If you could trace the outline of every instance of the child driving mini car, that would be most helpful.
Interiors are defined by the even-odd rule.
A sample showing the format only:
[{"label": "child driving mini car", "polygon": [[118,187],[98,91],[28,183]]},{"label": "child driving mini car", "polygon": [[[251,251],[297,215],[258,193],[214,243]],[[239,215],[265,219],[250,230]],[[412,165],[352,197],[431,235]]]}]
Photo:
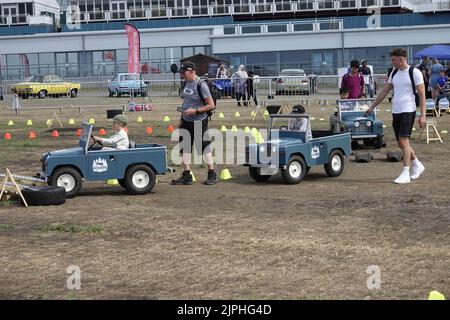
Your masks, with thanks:
[{"label": "child driving mini car", "polygon": [[[308,139],[312,139],[311,128],[309,124],[308,126],[308,119],[306,118],[295,118],[297,119],[293,119],[289,120],[289,125],[288,129],[294,131],[306,132]],[[304,114],[305,112],[305,108],[301,105],[294,105],[292,109],[292,114]]]},{"label": "child driving mini car", "polygon": [[102,144],[111,145],[113,146],[113,148],[107,147],[103,147],[103,149],[116,149],[121,150],[129,148],[129,142],[128,135],[124,128],[125,128],[128,122],[128,118],[125,115],[121,114],[117,115],[113,118],[113,123],[112,127],[115,133],[109,138],[104,138],[96,136],[91,137],[93,140]]}]

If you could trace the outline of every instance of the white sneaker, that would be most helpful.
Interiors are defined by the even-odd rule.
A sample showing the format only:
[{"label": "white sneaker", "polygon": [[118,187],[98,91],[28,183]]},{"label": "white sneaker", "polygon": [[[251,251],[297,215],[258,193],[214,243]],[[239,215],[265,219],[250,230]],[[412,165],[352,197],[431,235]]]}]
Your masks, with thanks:
[{"label": "white sneaker", "polygon": [[399,184],[403,184],[410,183],[411,181],[410,174],[409,176],[409,171],[403,171],[398,178],[394,180],[394,183]]},{"label": "white sneaker", "polygon": [[418,179],[420,176],[425,170],[425,168],[422,163],[419,162],[417,165],[413,165],[412,173],[411,175],[411,179],[414,180]]}]

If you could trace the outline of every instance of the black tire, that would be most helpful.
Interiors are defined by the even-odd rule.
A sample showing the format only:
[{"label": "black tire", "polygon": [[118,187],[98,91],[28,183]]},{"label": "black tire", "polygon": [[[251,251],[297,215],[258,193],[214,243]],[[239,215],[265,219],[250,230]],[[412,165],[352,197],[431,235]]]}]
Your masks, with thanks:
[{"label": "black tire", "polygon": [[383,146],[383,137],[381,136],[376,137],[378,138],[373,139],[373,145],[375,149],[381,149]]},{"label": "black tire", "polygon": [[66,203],[66,192],[63,187],[53,186],[46,186],[44,187],[28,187],[21,190],[22,193],[26,201],[29,206],[37,206],[60,205]]},{"label": "black tire", "polygon": [[344,161],[345,159],[343,154],[342,151],[338,150],[334,150],[330,153],[329,157],[329,161],[328,163],[324,165],[325,170],[328,176],[333,177],[337,177],[341,175],[344,169],[345,164]]},{"label": "black tire", "polygon": [[[134,165],[131,165],[126,171],[124,179],[124,183],[125,187],[129,193],[136,195],[141,195],[149,193],[155,185],[156,181],[156,175],[153,169],[147,165],[143,164],[138,164]],[[146,184],[142,184],[142,186],[136,185],[137,179],[139,181],[140,178],[134,175],[147,175],[148,181]]]},{"label": "black tire", "polygon": [[37,96],[38,96],[39,99],[42,99],[46,97],[47,93],[45,90],[40,90],[42,91],[39,91]]},{"label": "black tire", "polygon": [[260,175],[258,171],[259,171],[258,168],[254,167],[249,167],[249,173],[252,179],[258,182],[267,182],[271,177],[271,175]]},{"label": "black tire", "polygon": [[[132,96],[135,97],[137,97],[138,93],[139,92],[135,91],[133,93],[132,91]],[[131,96],[131,95],[130,94],[130,96]]]},{"label": "black tire", "polygon": [[113,97],[114,95],[114,94],[108,87],[108,97]]},{"label": "black tire", "polygon": [[121,96],[121,94],[117,88],[115,91],[115,93],[117,98],[120,98]]},{"label": "black tire", "polygon": [[304,178],[306,174],[306,169],[307,167],[304,159],[297,155],[293,155],[295,156],[291,156],[288,162],[286,169],[282,169],[281,172],[282,176],[287,183],[292,184],[297,184],[301,182]]},{"label": "black tire", "polygon": [[141,97],[146,97],[147,96],[147,92],[146,91],[142,91],[141,93]]},{"label": "black tire", "polygon": [[76,98],[77,96],[78,90],[76,89],[71,89],[70,92],[70,97],[72,98]]},{"label": "black tire", "polygon": [[54,170],[48,181],[49,185],[56,186],[60,186],[65,188],[66,192],[66,197],[71,198],[75,197],[79,192],[81,188],[82,184],[82,179],[81,175],[77,169],[70,167],[61,167],[55,170]]},{"label": "black tire", "polygon": [[363,145],[366,147],[372,147],[374,144],[374,140],[371,138],[367,138],[363,139]]},{"label": "black tire", "polygon": [[125,180],[126,179],[118,179],[119,185],[126,189]]}]

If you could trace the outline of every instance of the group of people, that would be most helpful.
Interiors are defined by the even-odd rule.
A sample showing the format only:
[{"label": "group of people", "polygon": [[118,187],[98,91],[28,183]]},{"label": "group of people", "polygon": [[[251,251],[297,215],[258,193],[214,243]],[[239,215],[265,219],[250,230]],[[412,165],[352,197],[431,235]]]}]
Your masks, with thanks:
[{"label": "group of people", "polygon": [[230,79],[236,98],[237,102],[237,106],[242,106],[246,107],[249,105],[249,101],[253,100],[256,106],[258,103],[256,93],[256,88],[253,81],[255,74],[251,71],[247,73],[244,65],[239,65],[238,70],[230,76],[230,72],[228,68],[223,64],[221,64],[218,69],[216,75],[216,79]]},{"label": "group of people", "polygon": [[424,57],[421,62],[416,66],[422,73],[424,80],[426,95],[427,99],[431,98],[432,99],[436,100],[443,95],[446,84],[449,80],[450,74],[450,68],[447,67],[447,69],[435,58],[432,59],[430,64],[430,57]]}]

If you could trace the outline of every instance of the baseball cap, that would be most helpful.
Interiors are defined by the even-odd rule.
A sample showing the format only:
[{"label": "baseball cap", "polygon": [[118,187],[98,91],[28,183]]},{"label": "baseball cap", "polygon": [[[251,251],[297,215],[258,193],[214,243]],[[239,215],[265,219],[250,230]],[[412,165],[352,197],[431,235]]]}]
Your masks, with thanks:
[{"label": "baseball cap", "polygon": [[196,70],[195,65],[195,64],[191,62],[187,62],[182,64],[181,65],[178,71],[179,72],[192,71]]}]

